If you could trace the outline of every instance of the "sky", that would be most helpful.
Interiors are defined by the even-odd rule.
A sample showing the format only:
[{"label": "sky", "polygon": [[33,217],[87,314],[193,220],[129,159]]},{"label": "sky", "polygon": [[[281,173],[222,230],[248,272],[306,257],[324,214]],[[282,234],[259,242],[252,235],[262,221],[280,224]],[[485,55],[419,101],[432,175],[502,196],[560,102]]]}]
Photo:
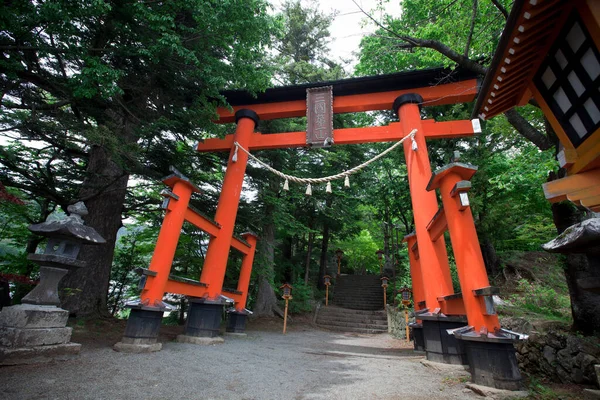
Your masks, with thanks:
[{"label": "sky", "polygon": [[[331,37],[330,45],[331,53],[337,59],[351,60],[350,64],[346,69],[349,74],[357,61],[356,54],[362,37],[375,31],[376,27],[360,10],[352,0],[317,0],[316,3],[321,11],[328,14],[335,12],[336,14],[330,29]],[[401,12],[400,4],[400,0],[356,0],[356,3],[364,10],[371,13],[373,17],[380,19],[384,13],[395,16],[399,16]],[[277,10],[283,2],[283,0],[271,0],[271,3]],[[382,2],[386,12],[374,11]],[[304,0],[304,4],[311,4]]]}]

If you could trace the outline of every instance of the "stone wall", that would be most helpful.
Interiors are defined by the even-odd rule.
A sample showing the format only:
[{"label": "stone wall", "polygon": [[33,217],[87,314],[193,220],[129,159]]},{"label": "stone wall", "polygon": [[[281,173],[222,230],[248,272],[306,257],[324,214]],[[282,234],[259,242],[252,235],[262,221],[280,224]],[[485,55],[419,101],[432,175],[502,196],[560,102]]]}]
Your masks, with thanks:
[{"label": "stone wall", "polygon": [[[388,325],[388,331],[393,337],[397,338],[406,339],[406,328],[405,315],[404,310],[390,305],[386,305]],[[409,322],[414,322],[413,314],[410,310],[409,313]]]},{"label": "stone wall", "polygon": [[507,318],[500,321],[503,327],[519,332],[529,334],[529,339],[516,345],[517,357],[521,371],[534,375],[541,376],[555,382],[599,385],[593,365],[600,364],[600,338],[592,337],[580,337],[564,330],[564,326],[557,323],[549,323],[539,326],[533,325],[522,318]]}]

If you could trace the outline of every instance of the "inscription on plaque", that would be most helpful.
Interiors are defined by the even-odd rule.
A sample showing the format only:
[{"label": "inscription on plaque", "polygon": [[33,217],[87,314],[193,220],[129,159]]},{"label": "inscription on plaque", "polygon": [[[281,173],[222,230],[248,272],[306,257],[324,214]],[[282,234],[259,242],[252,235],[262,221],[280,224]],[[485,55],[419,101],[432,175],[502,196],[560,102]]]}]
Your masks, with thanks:
[{"label": "inscription on plaque", "polygon": [[308,146],[315,147],[323,147],[333,145],[333,114],[332,105],[333,99],[332,90],[332,86],[307,89],[307,121],[306,142]]}]

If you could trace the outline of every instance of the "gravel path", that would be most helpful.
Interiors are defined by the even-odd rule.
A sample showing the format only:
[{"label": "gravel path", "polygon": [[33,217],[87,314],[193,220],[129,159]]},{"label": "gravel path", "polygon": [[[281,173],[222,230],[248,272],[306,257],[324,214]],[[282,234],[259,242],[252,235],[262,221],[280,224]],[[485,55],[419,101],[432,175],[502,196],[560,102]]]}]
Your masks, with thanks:
[{"label": "gravel path", "polygon": [[361,335],[336,333],[306,328],[283,335],[279,332],[267,331],[249,331],[246,337],[227,337],[222,345],[204,346],[171,342],[164,343],[163,350],[152,354],[127,354],[115,352],[107,346],[84,346],[79,359],[42,365],[6,367],[0,368],[0,399],[287,399],[473,399],[480,398],[468,390],[458,378],[424,367],[419,361],[423,358],[402,347],[402,342],[387,335]]}]

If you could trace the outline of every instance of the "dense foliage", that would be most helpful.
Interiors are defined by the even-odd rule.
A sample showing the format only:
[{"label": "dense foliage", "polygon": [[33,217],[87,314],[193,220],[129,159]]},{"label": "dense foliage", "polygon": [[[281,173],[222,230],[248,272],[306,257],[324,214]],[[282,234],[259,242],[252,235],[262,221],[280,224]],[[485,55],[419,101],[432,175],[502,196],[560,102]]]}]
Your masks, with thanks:
[{"label": "dense foliage", "polygon": [[[219,154],[195,154],[192,144],[199,139],[233,132],[233,125],[212,125],[215,107],[223,101],[218,90],[241,87],[254,93],[272,85],[289,85],[343,78],[345,70],[328,54],[329,27],[334,16],[319,12],[314,3],[284,2],[278,11],[268,14],[268,5],[261,0],[141,2],[131,1],[55,1],[39,2],[10,2],[0,16],[1,145],[0,150],[0,271],[36,278],[34,266],[26,263],[25,255],[36,250],[41,240],[30,236],[25,225],[43,220],[75,200],[85,200],[91,215],[85,220],[109,240],[107,247],[85,252],[91,268],[66,280],[67,308],[80,314],[105,313],[117,315],[127,301],[138,296],[136,267],[147,267],[161,222],[159,177],[173,164],[205,190],[192,199],[193,206],[213,216],[224,171],[224,157]],[[351,179],[351,187],[343,190],[341,182],[334,182],[333,193],[325,193],[325,186],[314,186],[311,198],[304,195],[305,188],[292,184],[289,193],[282,190],[283,182],[252,162],[248,165],[246,186],[237,219],[237,233],[250,229],[261,236],[255,260],[249,307],[268,315],[278,311],[277,287],[288,281],[296,287],[292,312],[310,311],[312,302],[321,298],[323,274],[337,271],[336,249],[343,249],[342,273],[378,273],[381,267],[375,251],[383,250],[382,266],[397,275],[388,297],[394,299],[396,288],[410,284],[407,250],[400,241],[414,229],[403,154],[397,150]],[[551,212],[540,189],[548,171],[556,167],[552,152],[523,136],[510,118],[499,117],[485,124],[483,134],[475,138],[428,143],[433,170],[447,163],[456,150],[461,152],[461,160],[478,166],[470,198],[490,277],[509,280],[504,268],[503,253],[535,250],[554,235]],[[496,45],[510,1],[468,3],[457,1],[405,0],[402,16],[385,16],[377,22],[379,30],[362,41],[356,75],[370,75],[456,64],[484,73]],[[389,143],[313,149],[258,151],[256,156],[284,173],[305,177],[328,176],[353,167],[389,147]],[[209,238],[188,223],[183,228],[173,267],[175,275],[198,278]],[[335,129],[388,123],[395,118],[390,112],[335,116]],[[425,107],[424,117],[445,120],[469,119],[472,105]],[[305,130],[305,118],[259,122],[258,130],[264,134]],[[235,287],[241,259],[232,252],[224,286]],[[532,106],[519,111],[536,130],[545,127],[540,111]],[[547,297],[552,293],[534,285],[530,289]],[[169,297],[168,301],[185,307],[182,297]],[[174,319],[182,322],[183,312]]]}]

